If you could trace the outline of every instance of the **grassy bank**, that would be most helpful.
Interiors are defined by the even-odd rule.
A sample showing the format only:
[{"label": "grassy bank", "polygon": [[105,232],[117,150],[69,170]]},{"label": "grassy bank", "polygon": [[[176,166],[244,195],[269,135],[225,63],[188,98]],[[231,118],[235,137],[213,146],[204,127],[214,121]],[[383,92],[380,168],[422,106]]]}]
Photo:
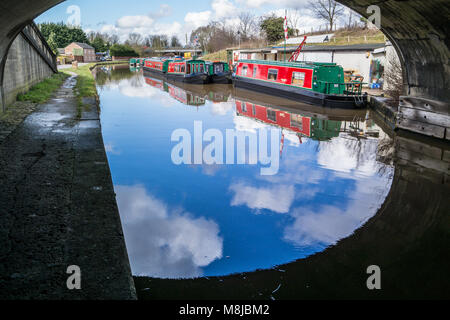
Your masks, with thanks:
[{"label": "grassy bank", "polygon": [[218,61],[227,62],[227,52],[226,50],[222,50],[220,51],[208,54],[204,56],[203,57],[204,60],[214,61]]},{"label": "grassy bank", "polygon": [[28,92],[23,94],[19,94],[17,98],[18,101],[27,101],[35,103],[44,103],[49,100],[55,91],[60,88],[60,87],[64,81],[68,76],[67,74],[63,73],[58,73],[47,79],[46,79],[39,83],[33,86]]}]

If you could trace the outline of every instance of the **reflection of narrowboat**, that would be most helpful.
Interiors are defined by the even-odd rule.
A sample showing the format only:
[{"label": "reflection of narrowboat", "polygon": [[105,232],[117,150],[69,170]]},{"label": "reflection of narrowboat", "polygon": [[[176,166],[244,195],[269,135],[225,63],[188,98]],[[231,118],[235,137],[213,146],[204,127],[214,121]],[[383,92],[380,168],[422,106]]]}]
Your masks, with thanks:
[{"label": "reflection of narrowboat", "polygon": [[201,106],[205,104],[205,96],[199,95],[192,92],[187,91],[174,85],[167,83],[166,84],[168,93],[172,97],[178,101],[186,105],[193,106]]},{"label": "reflection of narrowboat", "polygon": [[315,117],[306,116],[271,107],[269,107],[244,101],[235,100],[237,116],[243,116],[271,125],[286,129],[297,134],[300,137],[304,136],[309,137],[315,140],[327,140],[339,136],[340,130],[341,132],[342,121],[319,119]]},{"label": "reflection of narrowboat", "polygon": [[163,90],[164,90],[164,81],[159,79],[157,79],[150,77],[145,77],[145,80],[146,84],[147,84],[158,89]]},{"label": "reflection of narrowboat", "polygon": [[182,103],[186,105],[195,106],[200,106],[205,104],[206,96],[207,98],[206,90],[203,89],[203,86],[191,86],[188,84],[180,84],[183,86],[189,86],[190,91],[184,87],[180,87],[168,82],[161,78],[158,78],[158,75],[154,74],[150,75],[148,74],[144,74],[145,82],[152,87],[157,88],[168,93],[173,98]]},{"label": "reflection of narrowboat", "polygon": [[307,62],[303,63],[297,62],[286,62],[259,60],[242,60],[238,62],[233,81],[235,86],[258,91],[304,102],[325,107],[348,108],[355,108],[364,107],[367,102],[367,96],[362,94],[362,82],[358,81],[345,83],[343,68],[335,63],[329,63]]},{"label": "reflection of narrowboat", "polygon": [[236,106],[236,111],[239,116],[243,116],[272,125],[287,129],[307,137],[311,136],[311,117],[304,117],[298,114],[291,113],[274,108],[259,105],[248,102],[236,100],[235,102]]},{"label": "reflection of narrowboat", "polygon": [[198,84],[206,84],[208,81],[208,77],[205,60],[195,60],[191,60],[169,61],[168,68],[166,74],[167,78],[171,80],[180,81],[185,83]]},{"label": "reflection of narrowboat", "polygon": [[232,76],[228,63],[222,62],[206,62],[208,75],[209,77],[209,83],[224,84],[231,84],[232,82]]}]

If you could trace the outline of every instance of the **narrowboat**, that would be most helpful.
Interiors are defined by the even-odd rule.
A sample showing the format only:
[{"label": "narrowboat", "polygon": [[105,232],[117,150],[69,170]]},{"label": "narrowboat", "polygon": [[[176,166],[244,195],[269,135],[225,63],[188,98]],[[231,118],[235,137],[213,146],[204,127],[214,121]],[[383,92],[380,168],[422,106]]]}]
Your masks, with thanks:
[{"label": "narrowboat", "polygon": [[158,74],[163,74],[167,73],[168,68],[169,64],[172,60],[171,60],[167,58],[147,58],[149,59],[145,59],[143,67],[144,71],[154,72]]},{"label": "narrowboat", "polygon": [[344,73],[343,68],[335,63],[303,62],[287,62],[260,60],[240,60],[237,64],[236,71],[233,77],[233,86],[261,92],[325,107],[338,108],[361,108],[366,106],[367,102],[367,95],[362,93],[362,81],[344,82]]},{"label": "narrowboat", "polygon": [[215,61],[217,62],[206,62],[209,79],[209,83],[222,84],[231,84],[232,82],[232,74],[229,67],[228,63]]},{"label": "narrowboat", "polygon": [[204,84],[208,83],[208,77],[205,60],[200,60],[195,59],[191,60],[184,60],[172,61],[168,63],[168,69],[166,75],[167,79],[176,81],[180,81],[185,83],[198,84]]}]

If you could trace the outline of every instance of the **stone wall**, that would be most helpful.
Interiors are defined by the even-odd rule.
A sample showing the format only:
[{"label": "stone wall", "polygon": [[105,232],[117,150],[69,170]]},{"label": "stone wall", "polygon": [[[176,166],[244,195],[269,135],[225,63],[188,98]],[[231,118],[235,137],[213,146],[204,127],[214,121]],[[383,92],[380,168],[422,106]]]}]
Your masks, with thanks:
[{"label": "stone wall", "polygon": [[[18,94],[26,92],[35,84],[54,74],[55,66],[51,67],[54,62],[52,55],[48,52],[45,44],[43,44],[41,39],[34,28],[27,26],[25,31],[20,33],[13,42],[8,52],[7,58],[5,66],[3,87],[6,105],[7,106],[14,102]],[[31,42],[35,44],[34,47]]]}]

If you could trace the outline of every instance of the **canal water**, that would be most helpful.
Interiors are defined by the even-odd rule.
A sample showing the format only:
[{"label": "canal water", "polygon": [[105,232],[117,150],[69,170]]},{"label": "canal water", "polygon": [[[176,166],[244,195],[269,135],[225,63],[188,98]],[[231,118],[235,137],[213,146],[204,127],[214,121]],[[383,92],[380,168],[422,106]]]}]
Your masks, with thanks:
[{"label": "canal water", "polygon": [[[102,131],[115,189],[133,275],[161,278],[192,278],[204,276],[218,276],[270,268],[310,256],[322,251],[351,235],[377,213],[390,190],[394,174],[393,166],[380,155],[390,137],[374,122],[368,110],[328,110],[234,88],[228,85],[185,85],[167,82],[155,76],[124,67],[98,67],[95,71],[101,106]],[[190,132],[193,158],[195,153],[196,129],[200,123],[203,133],[213,128],[227,138],[227,132],[244,133],[263,141],[262,130],[268,132],[272,148],[269,152],[275,172],[263,174],[268,165],[259,161],[255,164],[247,159],[243,164],[218,164],[204,161],[200,164],[180,164],[173,158],[174,150],[181,141],[171,139],[175,132]],[[225,145],[228,141],[223,141],[223,154],[227,153]],[[248,155],[251,147],[247,146],[243,152]],[[203,151],[210,142],[203,142]]]}]

